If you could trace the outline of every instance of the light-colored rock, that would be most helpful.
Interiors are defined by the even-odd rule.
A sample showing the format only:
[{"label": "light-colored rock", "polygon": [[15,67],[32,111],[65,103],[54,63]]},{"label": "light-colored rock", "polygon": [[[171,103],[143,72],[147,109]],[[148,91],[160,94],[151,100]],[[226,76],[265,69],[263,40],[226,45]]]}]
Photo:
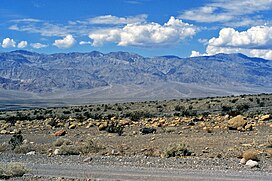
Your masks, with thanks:
[{"label": "light-colored rock", "polygon": [[37,153],[35,151],[31,151],[27,153],[25,154],[27,155],[35,155]]},{"label": "light-colored rock", "polygon": [[69,129],[75,129],[77,125],[74,123],[72,123],[69,127]]},{"label": "light-colored rock", "polygon": [[92,159],[92,157],[88,157],[84,159],[83,162],[90,162]]},{"label": "light-colored rock", "polygon": [[246,162],[245,158],[243,158],[240,160],[240,164],[246,164]]},{"label": "light-colored rock", "polygon": [[250,131],[252,131],[253,127],[252,124],[248,124],[245,126],[245,130]]},{"label": "light-colored rock", "polygon": [[244,128],[246,126],[247,122],[246,117],[239,115],[233,118],[228,121],[228,125],[229,129],[233,129]]},{"label": "light-colored rock", "polygon": [[245,165],[251,168],[257,167],[258,166],[258,162],[257,161],[249,160],[248,160]]},{"label": "light-colored rock", "polygon": [[59,155],[60,151],[60,149],[55,149],[53,153],[55,155]]},{"label": "light-colored rock", "polygon": [[266,121],[272,118],[272,116],[268,114],[266,115],[261,116],[260,121]]},{"label": "light-colored rock", "polygon": [[2,130],[1,129],[0,134],[8,134],[10,133],[6,130]]}]

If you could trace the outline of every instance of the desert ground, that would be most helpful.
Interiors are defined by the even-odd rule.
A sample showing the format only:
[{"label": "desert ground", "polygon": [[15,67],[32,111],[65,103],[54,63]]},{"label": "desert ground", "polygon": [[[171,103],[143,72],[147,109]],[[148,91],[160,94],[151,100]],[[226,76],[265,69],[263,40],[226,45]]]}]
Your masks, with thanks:
[{"label": "desert ground", "polygon": [[272,94],[261,94],[259,95],[250,95],[173,100],[100,104],[93,104],[80,106],[37,108],[21,110],[6,110],[0,112],[0,177],[4,179],[49,180],[183,180],[269,180],[272,176]]}]

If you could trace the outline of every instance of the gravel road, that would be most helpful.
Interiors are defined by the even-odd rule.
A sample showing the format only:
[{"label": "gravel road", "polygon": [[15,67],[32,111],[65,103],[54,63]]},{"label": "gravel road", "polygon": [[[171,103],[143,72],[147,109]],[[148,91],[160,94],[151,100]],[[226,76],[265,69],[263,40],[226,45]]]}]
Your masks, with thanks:
[{"label": "gravel road", "polygon": [[271,180],[272,176],[271,169],[271,163],[260,163],[268,165],[264,168],[263,167],[251,169],[239,164],[237,159],[210,159],[188,158],[172,158],[166,159],[159,158],[138,156],[132,157],[92,156],[90,161],[84,162],[85,157],[79,156],[60,156],[48,157],[44,155],[29,155],[7,154],[0,154],[0,162],[19,162],[24,163],[27,167],[31,169],[30,173],[26,175],[26,179],[38,176],[44,178],[55,178],[59,177],[70,178],[90,178],[94,180],[159,180],[157,181],[168,180],[231,180],[235,181],[244,180],[256,180],[260,181],[265,180]]},{"label": "gravel road", "polygon": [[43,164],[35,165],[35,168],[33,168],[33,174],[41,176],[50,177],[58,177],[58,176],[74,178],[87,178],[103,180],[132,180],[136,181],[149,180],[154,180],[161,181],[166,180],[170,181],[183,180],[226,180],[238,181],[243,180],[259,180],[257,181],[271,180],[272,174],[266,173],[254,172],[223,171],[213,170],[190,170],[167,168],[150,168],[126,166],[115,166],[93,165],[77,165],[76,167],[72,165],[63,165]]}]

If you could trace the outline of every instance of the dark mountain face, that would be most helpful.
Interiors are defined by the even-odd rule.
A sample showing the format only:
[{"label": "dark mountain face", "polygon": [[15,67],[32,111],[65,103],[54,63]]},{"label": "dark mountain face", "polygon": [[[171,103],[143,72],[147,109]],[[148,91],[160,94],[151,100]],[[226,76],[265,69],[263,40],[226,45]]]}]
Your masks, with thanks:
[{"label": "dark mountain face", "polygon": [[251,58],[241,54],[220,54],[211,56],[188,58],[181,58],[173,56],[168,56],[149,58],[145,58],[139,55],[126,52],[115,52],[104,54],[96,51],[88,53],[61,53],[48,55],[19,50],[7,53],[0,53],[0,88],[8,90],[22,90],[41,93],[52,92],[59,90],[68,91],[82,90],[115,85],[121,85],[125,86],[136,85],[151,87],[158,84],[167,83],[171,86],[171,82],[180,83],[185,83],[209,86],[227,87],[229,86],[254,87],[264,88],[272,90],[272,61],[256,58]]}]

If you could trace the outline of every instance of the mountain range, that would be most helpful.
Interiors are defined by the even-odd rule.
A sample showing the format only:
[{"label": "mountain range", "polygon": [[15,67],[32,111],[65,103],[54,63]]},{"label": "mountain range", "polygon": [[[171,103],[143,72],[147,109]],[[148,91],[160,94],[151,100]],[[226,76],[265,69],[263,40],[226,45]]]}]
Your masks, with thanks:
[{"label": "mountain range", "polygon": [[131,53],[125,52],[113,52],[105,54],[97,51],[85,53],[68,53],[42,54],[20,50],[0,53],[0,100],[56,99],[63,100],[78,100],[74,103],[113,100],[131,100],[160,99],[213,96],[252,93],[257,93],[272,92],[272,61],[258,58],[248,57],[242,54],[219,54],[212,56],[185,58],[174,56],[146,57]]}]

